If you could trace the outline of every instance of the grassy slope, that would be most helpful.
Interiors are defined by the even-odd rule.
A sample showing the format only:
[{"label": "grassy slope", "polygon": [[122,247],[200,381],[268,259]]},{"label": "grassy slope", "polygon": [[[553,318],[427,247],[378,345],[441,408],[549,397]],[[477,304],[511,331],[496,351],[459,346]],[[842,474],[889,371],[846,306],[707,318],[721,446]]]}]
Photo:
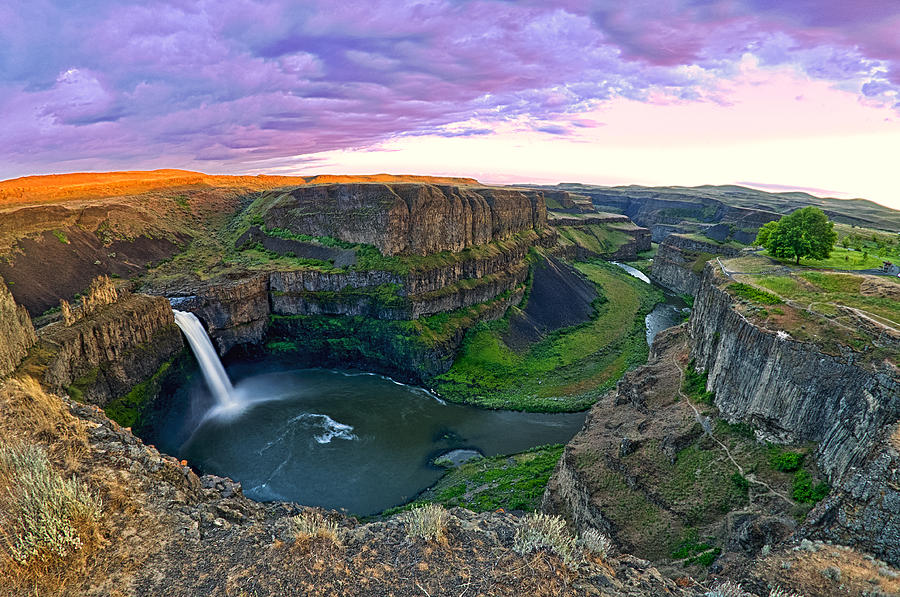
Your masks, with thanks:
[{"label": "grassy slope", "polygon": [[475,511],[493,511],[498,509],[535,511],[539,509],[545,487],[564,449],[562,444],[535,447],[522,453],[475,459],[447,472],[436,484],[425,491],[411,503],[385,512],[389,514],[428,502],[439,503],[449,507],[460,506]]},{"label": "grassy slope", "polygon": [[[881,268],[884,259],[872,253],[845,249],[837,246],[832,251],[830,257],[822,260],[815,260],[807,258],[800,259],[800,267],[840,269],[845,270],[855,270]],[[780,259],[773,257],[766,251],[762,251],[761,254],[770,257],[790,266],[796,265],[794,259]]]},{"label": "grassy slope", "polygon": [[435,388],[443,396],[451,401],[470,403],[485,407],[552,412],[581,410],[588,407],[604,392],[611,388],[626,370],[645,361],[648,350],[644,333],[644,316],[660,298],[659,292],[613,266],[602,262],[578,263],[577,268],[596,284],[605,299],[590,322],[558,331],[521,354],[510,349],[500,338],[509,320],[476,326],[467,336],[462,349],[451,370],[437,378]]},{"label": "grassy slope", "polygon": [[614,224],[592,224],[578,227],[562,226],[556,228],[560,239],[560,244],[565,245],[571,244],[579,246],[595,254],[602,254],[613,253],[625,244],[632,240],[632,237]]}]

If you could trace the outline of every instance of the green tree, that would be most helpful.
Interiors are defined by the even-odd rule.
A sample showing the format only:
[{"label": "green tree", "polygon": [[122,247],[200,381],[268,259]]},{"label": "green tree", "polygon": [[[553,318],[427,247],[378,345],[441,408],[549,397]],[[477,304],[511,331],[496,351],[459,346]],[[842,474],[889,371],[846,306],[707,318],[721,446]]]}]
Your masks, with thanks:
[{"label": "green tree", "polygon": [[766,223],[758,232],[756,243],[763,246],[774,256],[780,258],[794,258],[798,265],[801,258],[828,259],[838,236],[833,229],[833,224],[820,209],[811,206],[803,208],[783,217],[779,221]]}]

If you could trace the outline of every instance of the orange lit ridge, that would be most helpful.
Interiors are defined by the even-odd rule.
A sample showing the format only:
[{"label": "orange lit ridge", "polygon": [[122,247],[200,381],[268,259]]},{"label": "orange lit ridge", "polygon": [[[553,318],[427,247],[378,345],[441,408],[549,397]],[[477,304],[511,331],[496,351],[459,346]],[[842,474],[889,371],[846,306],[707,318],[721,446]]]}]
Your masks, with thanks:
[{"label": "orange lit ridge", "polygon": [[202,185],[220,188],[232,188],[252,191],[309,184],[360,182],[421,182],[441,184],[476,185],[478,181],[471,178],[464,178],[382,174],[366,175],[269,176],[265,175],[211,175],[184,170],[165,169],[149,171],[128,171],[97,173],[74,173],[23,177],[0,182],[0,206],[26,203],[133,195],[153,190]]}]

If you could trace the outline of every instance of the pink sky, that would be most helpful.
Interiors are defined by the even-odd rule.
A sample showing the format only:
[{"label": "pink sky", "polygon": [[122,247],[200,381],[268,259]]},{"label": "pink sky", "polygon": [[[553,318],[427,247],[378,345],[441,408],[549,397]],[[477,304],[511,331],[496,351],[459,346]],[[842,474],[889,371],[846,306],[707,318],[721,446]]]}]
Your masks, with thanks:
[{"label": "pink sky", "polygon": [[0,178],[56,172],[174,167],[217,173],[334,173],[387,172],[475,176],[486,182],[584,182],[602,184],[685,185],[727,183],[816,190],[817,194],[867,198],[900,209],[895,159],[900,142],[900,3],[892,0],[662,0],[655,2],[613,2],[609,0],[408,0],[289,1],[205,0],[194,2],[96,0],[89,11],[60,0],[0,4]]}]

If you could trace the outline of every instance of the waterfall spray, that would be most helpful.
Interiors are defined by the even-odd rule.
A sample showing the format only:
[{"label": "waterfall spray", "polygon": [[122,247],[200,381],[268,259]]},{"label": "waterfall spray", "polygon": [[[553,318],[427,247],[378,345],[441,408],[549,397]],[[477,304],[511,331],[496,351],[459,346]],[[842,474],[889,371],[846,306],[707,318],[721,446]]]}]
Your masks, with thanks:
[{"label": "waterfall spray", "polygon": [[209,337],[199,320],[193,313],[173,310],[175,322],[185,335],[198,361],[205,380],[215,399],[217,408],[230,409],[237,407],[240,403],[235,394],[233,386]]}]

